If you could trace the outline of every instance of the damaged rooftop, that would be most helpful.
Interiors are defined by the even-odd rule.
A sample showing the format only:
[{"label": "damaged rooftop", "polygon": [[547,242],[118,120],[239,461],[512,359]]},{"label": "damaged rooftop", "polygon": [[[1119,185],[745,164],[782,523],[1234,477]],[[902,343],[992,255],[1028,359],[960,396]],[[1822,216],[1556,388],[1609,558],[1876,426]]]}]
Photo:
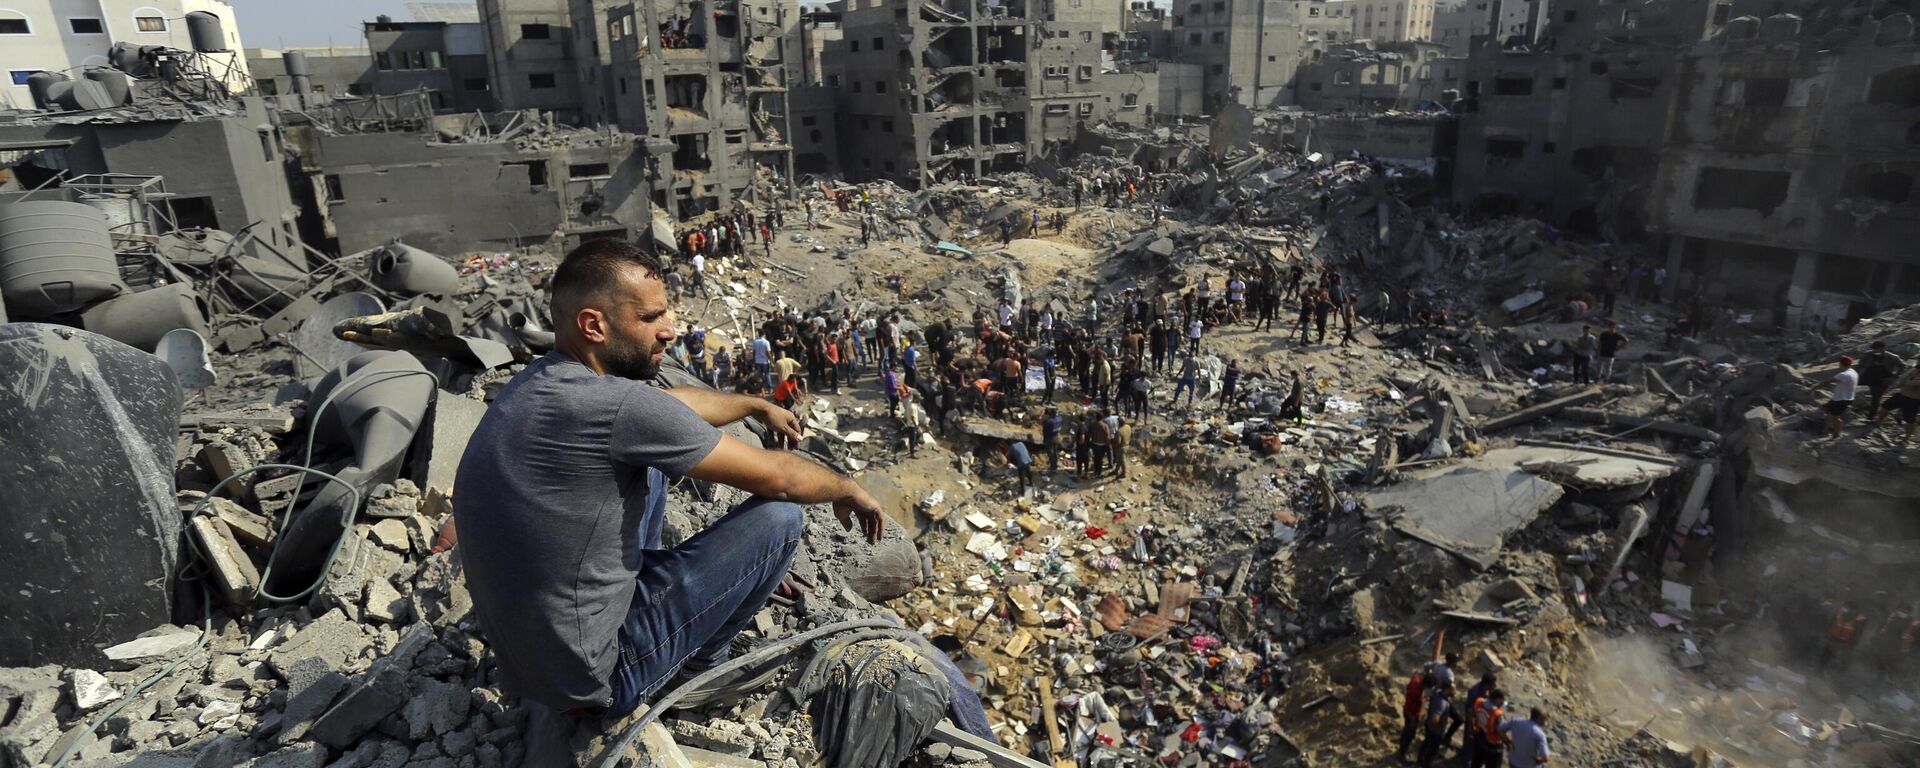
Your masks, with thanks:
[{"label": "damaged rooftop", "polygon": [[[513,0],[400,4],[363,23],[363,46],[249,49],[226,0],[162,0],[82,18],[49,1],[0,7],[0,417],[0,766],[1024,768],[1538,765],[1681,767],[1920,765],[1920,556],[1920,229],[1920,78],[1913,19],[1902,6],[1861,2],[1277,0],[1034,3],[1021,0]],[[583,388],[528,409],[526,393],[572,362],[647,394],[649,426],[697,403],[728,403],[711,437],[846,489],[828,501],[782,497],[800,520],[780,587],[737,598],[737,623],[640,692],[608,679],[604,704],[558,704],[531,680],[522,633],[561,639],[532,568],[498,563],[500,509],[545,537],[503,476],[557,477],[548,441],[497,437],[528,410],[587,409]],[[658,506],[629,482],[609,504],[648,507],[637,535],[579,534],[612,549],[636,615],[670,597],[675,556],[745,584],[741,552],[778,525],[740,526],[767,498],[696,469],[669,472]],[[583,253],[658,261],[636,284],[667,298],[658,364],[601,366],[571,312]],[[607,640],[631,675],[646,622],[631,619]]]}]

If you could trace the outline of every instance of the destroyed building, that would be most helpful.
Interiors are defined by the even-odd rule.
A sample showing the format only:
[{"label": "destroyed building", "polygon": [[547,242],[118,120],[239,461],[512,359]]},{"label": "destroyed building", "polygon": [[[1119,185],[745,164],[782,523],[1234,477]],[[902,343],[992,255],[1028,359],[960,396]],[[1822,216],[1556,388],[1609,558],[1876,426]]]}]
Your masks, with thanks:
[{"label": "destroyed building", "polygon": [[478,0],[491,73],[490,88],[501,110],[538,109],[572,122],[580,120],[582,97],[572,58],[580,44],[573,32],[566,0]]},{"label": "destroyed building", "polygon": [[606,72],[613,86],[614,124],[672,147],[660,157],[652,179],[654,204],[683,221],[750,201],[761,204],[769,201],[768,181],[793,178],[794,156],[788,109],[789,86],[801,72],[798,6],[788,0],[705,0],[691,2],[648,1],[614,6],[605,21],[614,64]]},{"label": "destroyed building", "polygon": [[1328,13],[1325,0],[1180,0],[1172,8],[1172,61],[1203,66],[1205,109],[1208,113],[1229,101],[1251,108],[1285,106],[1293,101],[1294,72],[1301,62],[1318,58],[1333,38],[1360,34],[1355,19],[1335,17]]},{"label": "destroyed building", "polygon": [[1897,15],[1858,24],[1811,23],[1788,13],[1769,17],[1741,16],[1727,21],[1719,36],[1688,47],[1675,64],[1672,124],[1660,149],[1658,176],[1646,190],[1651,229],[1664,244],[1667,270],[1681,276],[1680,295],[1704,292],[1708,299],[1757,313],[1752,322],[1822,330],[1837,330],[1843,322],[1920,300],[1920,264],[1909,245],[1916,236],[1914,179],[1920,174],[1920,156],[1907,110],[1920,104],[1920,71],[1911,64],[1917,45],[1909,16]]},{"label": "destroyed building", "polygon": [[1450,56],[1442,44],[1422,42],[1402,42],[1389,44],[1355,43],[1331,47],[1315,60],[1301,65],[1297,74],[1295,103],[1302,109],[1317,112],[1346,112],[1371,113],[1392,110],[1437,110],[1449,103],[1457,94],[1457,84],[1466,67],[1464,59]]}]

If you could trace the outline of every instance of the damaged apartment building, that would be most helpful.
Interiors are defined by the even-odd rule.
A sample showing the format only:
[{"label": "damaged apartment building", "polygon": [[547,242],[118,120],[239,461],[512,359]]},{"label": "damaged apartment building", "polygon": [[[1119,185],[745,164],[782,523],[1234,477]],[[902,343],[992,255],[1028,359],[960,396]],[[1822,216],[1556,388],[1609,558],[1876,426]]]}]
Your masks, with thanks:
[{"label": "damaged apartment building", "polygon": [[682,220],[749,202],[766,205],[774,195],[772,180],[793,178],[793,148],[787,108],[788,89],[800,72],[799,8],[790,0],[645,0],[616,6],[607,12],[605,31],[612,63],[604,79],[612,86],[613,123],[623,129],[648,136],[665,151],[655,159],[653,202]]},{"label": "damaged apartment building", "polygon": [[1483,214],[1521,213],[1560,222],[1573,233],[1622,243],[1648,235],[1654,264],[1675,276],[1664,287],[1670,297],[1693,298],[1732,308],[1749,323],[1825,329],[1920,296],[1920,278],[1909,251],[1916,161],[1910,112],[1920,101],[1909,22],[1901,13],[1876,20],[1866,14],[1811,7],[1784,13],[1778,4],[1673,2],[1619,4],[1575,0],[1554,6],[1548,23],[1505,38],[1475,38],[1462,95],[1452,189],[1461,207]]},{"label": "damaged apartment building", "polygon": [[1157,70],[1114,59],[1122,21],[1118,7],[1105,10],[1065,0],[1048,12],[1024,0],[940,0],[913,5],[854,1],[841,15],[841,40],[827,42],[828,83],[842,98],[842,171],[853,177],[892,179],[910,186],[1023,169],[1031,159],[1074,142],[1079,126],[1104,121],[1145,124],[1160,90]]}]

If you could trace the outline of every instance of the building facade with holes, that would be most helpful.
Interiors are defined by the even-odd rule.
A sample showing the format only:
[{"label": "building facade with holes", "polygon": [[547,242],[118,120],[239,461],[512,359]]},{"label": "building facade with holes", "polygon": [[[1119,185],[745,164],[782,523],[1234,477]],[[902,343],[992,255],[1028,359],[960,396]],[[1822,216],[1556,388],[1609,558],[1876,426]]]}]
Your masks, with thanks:
[{"label": "building facade with holes", "polygon": [[199,10],[220,18],[225,51],[205,54],[205,68],[236,94],[251,86],[233,5],[225,0],[0,0],[0,70],[7,78],[0,82],[0,108],[33,109],[26,78],[39,71],[54,71],[76,76],[87,66],[108,67],[108,54],[114,43],[192,50],[185,15]]}]

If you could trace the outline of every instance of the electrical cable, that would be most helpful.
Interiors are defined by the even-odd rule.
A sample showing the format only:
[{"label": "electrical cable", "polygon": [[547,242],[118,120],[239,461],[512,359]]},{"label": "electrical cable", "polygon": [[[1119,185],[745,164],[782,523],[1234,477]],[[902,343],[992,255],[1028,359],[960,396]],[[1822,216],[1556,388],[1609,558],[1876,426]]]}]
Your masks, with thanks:
[{"label": "electrical cable", "polygon": [[84,738],[98,731],[101,726],[133,703],[142,692],[175,671],[184,663],[204,650],[212,637],[211,622],[210,596],[202,583],[201,590],[203,613],[202,631],[195,645],[173,661],[126,693],[117,704],[96,715],[83,733],[79,734],[51,764],[51,768],[63,768],[78,751]]},{"label": "electrical cable", "polygon": [[643,730],[689,691],[711,680],[739,669],[785,653],[815,639],[856,629],[883,628],[898,629],[897,625],[885,619],[873,618],[849,620],[827,625],[802,633],[784,638],[721,664],[688,680],[654,702],[647,711],[625,729],[619,738],[613,742],[594,764],[595,768],[613,768],[619,763],[619,759],[639,736]]}]

